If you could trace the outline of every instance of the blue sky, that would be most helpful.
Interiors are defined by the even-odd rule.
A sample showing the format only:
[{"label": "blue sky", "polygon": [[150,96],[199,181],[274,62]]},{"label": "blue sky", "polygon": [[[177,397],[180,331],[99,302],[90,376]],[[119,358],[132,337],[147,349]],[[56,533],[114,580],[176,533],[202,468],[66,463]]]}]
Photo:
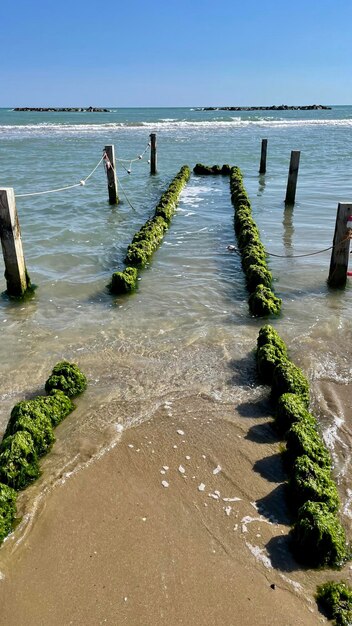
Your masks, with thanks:
[{"label": "blue sky", "polygon": [[2,79],[0,106],[172,106],[310,104],[352,104],[352,83],[350,30],[352,22],[352,0],[245,0],[241,1],[203,0],[105,2],[76,0],[55,2],[39,0],[3,0],[0,11],[1,31],[0,75]]}]

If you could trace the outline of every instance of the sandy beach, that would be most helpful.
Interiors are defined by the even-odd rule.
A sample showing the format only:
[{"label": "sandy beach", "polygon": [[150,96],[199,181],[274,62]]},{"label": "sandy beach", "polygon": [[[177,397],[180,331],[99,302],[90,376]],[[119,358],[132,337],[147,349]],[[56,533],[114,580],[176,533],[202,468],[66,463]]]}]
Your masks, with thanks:
[{"label": "sandy beach", "polygon": [[221,406],[202,395],[174,403],[168,402],[147,422],[124,432],[119,443],[110,451],[64,480],[44,498],[24,539],[16,543],[16,533],[7,540],[2,548],[0,594],[1,622],[10,626],[125,624],[134,625],[184,624],[206,626],[212,624],[251,626],[256,623],[281,626],[314,625],[325,621],[316,608],[314,597],[316,573],[300,571],[287,550],[286,539],[289,528],[281,484],[282,476],[279,446],[262,408],[250,404],[239,406],[236,415],[232,405]]}]

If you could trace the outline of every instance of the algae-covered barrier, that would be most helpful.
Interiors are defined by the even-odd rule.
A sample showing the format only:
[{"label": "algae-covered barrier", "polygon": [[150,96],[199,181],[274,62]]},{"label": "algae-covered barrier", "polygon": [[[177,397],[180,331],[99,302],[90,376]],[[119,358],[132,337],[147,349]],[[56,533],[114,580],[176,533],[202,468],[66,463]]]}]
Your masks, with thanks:
[{"label": "algae-covered barrier", "polygon": [[257,317],[262,317],[270,315],[278,315],[281,310],[282,301],[272,292],[272,275],[267,264],[265,248],[261,241],[258,228],[253,218],[250,200],[243,183],[243,177],[240,169],[236,166],[231,168],[230,181],[231,200],[235,209],[235,230],[241,255],[242,265],[246,278],[249,295],[249,307],[252,314]]},{"label": "algae-covered barrier", "polygon": [[344,582],[334,582],[330,581],[318,586],[316,598],[318,603],[325,613],[329,620],[333,620],[335,626],[349,626],[352,622],[352,588]]},{"label": "algae-covered barrier", "polygon": [[40,473],[39,459],[50,450],[55,440],[53,429],[75,408],[71,399],[84,391],[87,385],[87,380],[85,376],[75,364],[64,361],[55,366],[45,385],[48,396],[37,396],[32,399],[20,402],[13,407],[3,439],[0,445],[0,543],[12,530],[16,513],[16,500],[18,491],[22,490],[39,477]]},{"label": "algae-covered barrier", "polygon": [[154,214],[135,234],[127,249],[127,253],[125,259],[126,268],[122,271],[114,272],[110,283],[108,286],[110,291],[115,294],[119,294],[130,293],[136,289],[138,277],[138,270],[144,267],[148,262],[155,251],[161,243],[165,233],[169,227],[176,208],[180,193],[190,177],[190,168],[185,164],[174,178],[167,189],[162,195],[156,207]]},{"label": "algae-covered barrier", "polygon": [[309,412],[309,383],[301,370],[289,360],[286,344],[271,325],[265,325],[259,331],[256,356],[258,373],[262,382],[271,386],[271,397],[274,407],[276,429],[286,441],[284,460],[289,477],[287,485],[288,502],[295,518],[291,534],[294,555],[301,562],[310,567],[340,567],[348,556],[345,533],[338,517],[340,502],[336,486],[331,474],[332,466],[331,456],[322,439],[316,418]]}]

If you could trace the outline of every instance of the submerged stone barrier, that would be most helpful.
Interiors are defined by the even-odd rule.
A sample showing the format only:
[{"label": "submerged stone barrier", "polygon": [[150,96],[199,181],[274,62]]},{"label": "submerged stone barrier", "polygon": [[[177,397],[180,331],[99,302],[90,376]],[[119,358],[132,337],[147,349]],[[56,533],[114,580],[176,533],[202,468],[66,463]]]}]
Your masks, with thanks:
[{"label": "submerged stone barrier", "polygon": [[188,181],[190,176],[190,169],[186,164],[180,170],[170,184],[168,188],[162,195],[156,207],[153,217],[148,220],[135,234],[131,243],[128,247],[125,262],[126,266],[125,270],[113,273],[111,281],[107,288],[114,294],[119,294],[130,293],[136,289],[138,277],[138,269],[143,268],[147,263],[152,255],[162,242],[164,235],[170,224],[177,205],[180,193]]},{"label": "submerged stone barrier", "polygon": [[37,396],[30,400],[20,402],[14,406],[2,441],[0,445],[0,543],[12,531],[16,513],[16,500],[18,491],[22,490],[39,477],[40,473],[39,459],[50,450],[55,440],[53,429],[70,413],[74,410],[75,406],[71,399],[84,391],[87,385],[87,379],[75,364],[64,361],[56,364],[44,386],[48,396]]},{"label": "submerged stone barrier", "polygon": [[284,463],[289,475],[287,488],[289,505],[296,519],[291,532],[292,545],[295,558],[309,567],[340,567],[348,559],[345,532],[338,518],[340,503],[336,485],[331,475],[332,459],[319,432],[317,420],[309,411],[309,383],[301,370],[289,360],[286,345],[273,327],[265,324],[259,331],[256,356],[258,374],[263,383],[271,386],[271,397],[275,412],[275,428],[286,441],[286,449],[284,453]]},{"label": "submerged stone barrier", "polygon": [[272,281],[272,275],[268,268],[265,248],[261,241],[258,228],[253,218],[250,200],[243,183],[243,177],[241,171],[238,167],[232,167],[230,175],[230,186],[231,198],[235,211],[235,230],[241,255],[243,269],[246,276],[247,288],[250,294],[249,303],[250,312],[257,317],[262,317],[270,315],[278,315],[281,310],[282,300],[276,296],[271,289]]}]

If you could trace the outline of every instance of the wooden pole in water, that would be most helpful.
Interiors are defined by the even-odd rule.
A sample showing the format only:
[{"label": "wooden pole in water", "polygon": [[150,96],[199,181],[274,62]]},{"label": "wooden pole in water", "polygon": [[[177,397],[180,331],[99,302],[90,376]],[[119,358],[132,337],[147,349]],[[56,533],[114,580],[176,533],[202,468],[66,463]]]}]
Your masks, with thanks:
[{"label": "wooden pole in water", "polygon": [[287,186],[286,196],[285,201],[286,204],[295,204],[295,199],[297,182],[299,166],[300,156],[300,151],[291,151],[291,155]]},{"label": "wooden pole in water", "polygon": [[104,159],[106,167],[107,178],[108,186],[109,204],[113,205],[118,204],[119,201],[117,191],[117,182],[116,171],[115,156],[114,145],[107,145],[104,149],[105,155]]},{"label": "wooden pole in water", "polygon": [[0,234],[4,260],[5,270],[5,276],[7,284],[7,293],[11,296],[19,297],[23,296],[29,286],[28,284],[21,237],[20,226],[15,201],[15,196],[13,188],[2,188],[0,191]]},{"label": "wooden pole in water", "polygon": [[150,155],[150,175],[151,173],[153,175],[157,173],[157,151],[156,138],[156,134],[151,132],[150,137],[150,148],[151,146]]},{"label": "wooden pole in water", "polygon": [[266,172],[266,164],[267,150],[267,146],[268,140],[266,139],[262,139],[261,150],[261,156],[259,174],[265,174]]},{"label": "wooden pole in water", "polygon": [[328,281],[329,286],[334,287],[344,287],[346,283],[349,257],[351,229],[347,227],[348,218],[352,215],[352,203],[339,203],[338,206],[333,244]]}]

